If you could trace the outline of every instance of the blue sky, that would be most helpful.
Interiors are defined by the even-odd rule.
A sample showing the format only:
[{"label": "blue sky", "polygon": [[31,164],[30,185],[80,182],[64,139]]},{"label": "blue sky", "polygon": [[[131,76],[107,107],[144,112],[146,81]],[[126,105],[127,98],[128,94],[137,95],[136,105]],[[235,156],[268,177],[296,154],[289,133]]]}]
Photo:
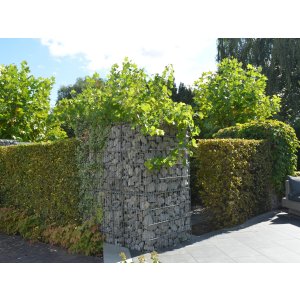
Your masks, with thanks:
[{"label": "blue sky", "polygon": [[162,71],[164,66],[171,63],[174,64],[176,83],[183,82],[189,86],[205,71],[213,70],[215,67],[216,45],[216,39],[199,39],[197,47],[189,53],[188,48],[184,48],[178,42],[174,44],[163,44],[159,43],[150,45],[141,41],[137,43],[129,49],[124,43],[124,49],[119,49],[115,44],[107,39],[107,45],[103,48],[103,43],[93,39],[85,39],[81,40],[69,38],[51,39],[15,38],[0,38],[0,64],[15,64],[19,65],[21,61],[26,60],[34,76],[48,77],[55,76],[55,84],[52,90],[51,97],[51,106],[54,106],[57,96],[57,91],[61,85],[73,84],[78,77],[82,77],[98,72],[103,77],[105,77],[113,63],[120,63],[126,55],[140,66],[145,68],[147,72],[151,74]]},{"label": "blue sky", "polygon": [[56,57],[51,55],[47,46],[43,45],[39,39],[20,38],[16,39],[2,38],[0,41],[0,64],[15,64],[20,65],[21,61],[25,60],[28,62],[32,75],[40,77],[49,77],[54,76],[56,82],[52,90],[51,97],[51,104],[54,105],[57,95],[57,91],[60,86],[74,83],[78,77],[82,77],[88,75],[89,73],[85,66],[85,62],[83,57],[79,55],[71,57],[72,56],[66,56],[62,58]]},{"label": "blue sky", "polygon": [[91,74],[96,71],[102,76],[106,75],[112,64],[121,63],[126,55],[149,73],[161,73],[165,65],[174,64],[176,83],[183,82],[190,86],[205,71],[215,71],[216,37],[299,37],[298,10],[289,8],[295,6],[296,0],[286,0],[283,6],[281,1],[276,1],[270,6],[269,1],[252,0],[251,5],[247,5],[247,13],[238,0],[223,1],[219,0],[202,1],[196,0],[149,1],[135,0],[84,0],[47,1],[29,0],[9,0],[1,4],[2,14],[0,20],[0,64],[19,63],[23,60],[27,60],[33,74],[37,76],[55,76],[56,82],[51,97],[53,107],[57,94],[57,90],[61,85],[74,83],[76,78]]}]

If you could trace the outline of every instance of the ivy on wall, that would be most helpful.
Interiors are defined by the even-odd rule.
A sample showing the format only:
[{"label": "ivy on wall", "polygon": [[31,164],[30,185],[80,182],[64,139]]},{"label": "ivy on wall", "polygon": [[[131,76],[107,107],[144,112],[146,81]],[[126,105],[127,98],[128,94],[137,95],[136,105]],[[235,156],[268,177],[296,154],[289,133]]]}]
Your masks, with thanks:
[{"label": "ivy on wall", "polygon": [[[90,128],[99,128],[100,131],[114,124],[127,123],[145,135],[165,135],[164,126],[173,126],[176,130],[177,146],[165,157],[157,157],[145,162],[148,169],[158,169],[164,166],[172,166],[181,158],[185,155],[187,149],[191,154],[192,146],[196,144],[194,138],[199,132],[198,127],[194,124],[192,107],[181,102],[177,103],[173,102],[171,98],[174,79],[174,72],[172,66],[167,66],[164,70],[161,75],[157,74],[150,76],[146,74],[145,70],[141,68],[127,59],[124,59],[121,69],[117,64],[113,65],[109,74],[107,80],[103,86],[97,88],[95,82],[99,76],[96,74],[87,80],[88,83],[86,88],[83,92],[72,99],[64,99],[59,102],[55,109],[55,113],[57,117],[72,124],[78,137],[86,136],[88,132],[94,130]],[[90,137],[89,143],[95,144],[99,142],[99,137],[93,136],[94,142],[92,142]],[[82,128],[88,129],[83,135]],[[103,134],[98,131],[101,137],[104,138]]]}]

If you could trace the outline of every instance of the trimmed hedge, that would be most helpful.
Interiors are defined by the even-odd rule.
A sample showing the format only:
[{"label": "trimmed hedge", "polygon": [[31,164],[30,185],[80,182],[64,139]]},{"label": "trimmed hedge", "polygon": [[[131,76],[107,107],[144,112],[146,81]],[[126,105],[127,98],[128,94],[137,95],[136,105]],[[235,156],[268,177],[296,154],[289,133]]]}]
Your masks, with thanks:
[{"label": "trimmed hedge", "polygon": [[214,138],[234,138],[255,139],[259,140],[264,139],[270,143],[271,152],[273,164],[272,169],[272,180],[277,193],[282,194],[284,190],[284,182],[287,175],[293,175],[297,167],[297,150],[299,146],[299,142],[293,128],[285,123],[274,120],[268,120],[266,121],[254,121],[247,123],[234,126],[219,130],[214,136]]},{"label": "trimmed hedge", "polygon": [[42,143],[0,147],[0,207],[11,207],[26,211],[27,214],[33,215],[47,224],[65,225],[70,223],[73,224],[79,224],[81,220],[78,209],[79,197],[79,183],[78,172],[75,153],[78,141],[74,139],[69,139],[51,143]]},{"label": "trimmed hedge", "polygon": [[269,144],[265,141],[234,139],[211,139],[197,141],[197,148],[195,149],[194,166],[194,186],[198,191],[200,197],[205,207],[209,208],[213,216],[213,225],[217,228],[233,226],[244,222],[251,217],[264,212],[270,210],[271,204],[267,191],[271,176],[271,165]]}]

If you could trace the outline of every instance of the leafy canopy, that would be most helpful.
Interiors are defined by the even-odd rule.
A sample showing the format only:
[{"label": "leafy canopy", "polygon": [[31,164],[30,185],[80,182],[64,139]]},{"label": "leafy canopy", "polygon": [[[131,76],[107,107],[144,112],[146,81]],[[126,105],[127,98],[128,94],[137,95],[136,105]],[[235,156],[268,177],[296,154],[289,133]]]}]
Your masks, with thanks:
[{"label": "leafy canopy", "polygon": [[194,142],[192,137],[198,134],[198,129],[194,124],[192,107],[183,103],[174,103],[171,98],[174,79],[173,70],[172,66],[167,66],[164,70],[161,75],[157,74],[151,76],[147,75],[145,71],[130,61],[126,58],[121,67],[116,64],[112,66],[109,76],[103,87],[99,88],[95,87],[95,81],[98,77],[98,73],[87,79],[88,84],[81,94],[72,99],[63,99],[58,102],[55,111],[56,115],[69,122],[75,128],[75,132],[82,128],[87,124],[104,128],[111,126],[112,124],[125,123],[131,124],[133,128],[139,128],[144,135],[164,135],[164,130],[165,126],[174,126],[177,130],[178,147],[172,151],[168,157],[160,157],[147,162],[148,169],[159,168],[163,165],[171,166],[177,162],[179,158],[183,155],[186,146],[189,150]]},{"label": "leafy canopy", "polygon": [[[62,85],[59,89],[57,95],[58,95],[57,99],[57,103],[58,102],[63,99],[70,99],[75,98],[78,94],[82,93],[85,88],[86,90],[86,87],[91,86],[91,82],[90,77],[87,76],[83,78],[77,78],[75,83],[70,85]],[[69,138],[74,137],[75,137],[74,128],[65,120],[66,121],[61,120],[60,126],[66,133]],[[103,79],[94,75],[92,80],[96,87],[101,89],[103,87],[104,83]]]},{"label": "leafy canopy", "polygon": [[54,78],[45,78],[39,77],[37,78],[30,74],[30,70],[25,60],[20,64],[20,68],[13,64],[7,65],[0,65],[0,138],[7,139],[15,139],[23,141],[38,141],[46,139],[48,122],[48,115],[50,108],[50,103],[49,98],[52,87],[54,83]]},{"label": "leafy canopy", "polygon": [[217,60],[220,61],[226,57],[234,57],[243,63],[244,69],[249,63],[257,67],[262,67],[262,73],[267,76],[268,80],[266,90],[266,94],[270,96],[277,93],[282,99],[282,106],[277,118],[294,126],[300,116],[300,59],[300,38],[240,38],[236,39],[228,38],[219,38],[217,44],[217,51],[218,49]]},{"label": "leafy canopy", "polygon": [[242,67],[242,64],[235,59],[224,58],[220,64],[219,62],[217,72],[204,72],[200,78],[195,83],[194,98],[200,117],[204,117],[204,127],[207,132],[211,133],[216,131],[221,128],[232,126],[238,123],[244,123],[253,120],[264,120],[270,117],[279,111],[281,99],[277,96],[270,97],[265,95],[266,82],[267,78],[262,74],[260,69],[248,64],[245,71]]}]

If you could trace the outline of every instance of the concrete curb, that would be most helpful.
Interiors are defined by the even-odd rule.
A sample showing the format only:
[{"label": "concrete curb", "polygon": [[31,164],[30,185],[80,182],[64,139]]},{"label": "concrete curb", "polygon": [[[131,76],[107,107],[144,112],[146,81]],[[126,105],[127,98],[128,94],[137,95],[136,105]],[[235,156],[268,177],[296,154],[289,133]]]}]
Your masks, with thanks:
[{"label": "concrete curb", "polygon": [[104,263],[121,263],[121,259],[120,254],[122,252],[124,252],[126,256],[126,262],[129,263],[133,262],[131,256],[131,254],[128,248],[106,243],[104,243],[103,248],[103,255]]}]

